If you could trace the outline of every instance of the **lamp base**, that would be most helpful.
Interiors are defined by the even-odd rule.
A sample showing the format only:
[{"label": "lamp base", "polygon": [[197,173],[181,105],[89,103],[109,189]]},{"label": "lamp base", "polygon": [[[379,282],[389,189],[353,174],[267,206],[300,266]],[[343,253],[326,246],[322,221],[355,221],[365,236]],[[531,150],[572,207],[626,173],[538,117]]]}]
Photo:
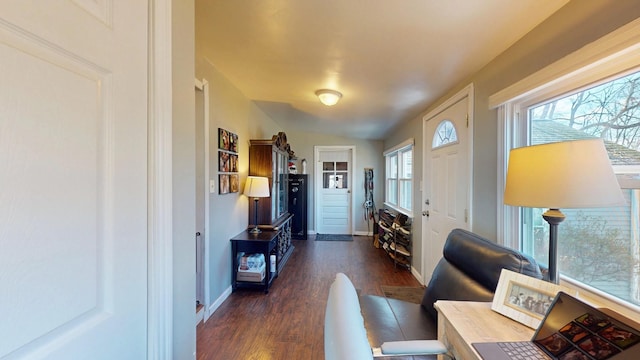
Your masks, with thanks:
[{"label": "lamp base", "polygon": [[557,236],[558,226],[565,218],[564,214],[558,209],[550,209],[542,215],[545,221],[549,222],[549,282],[556,284],[559,284],[560,279],[559,270],[557,262],[558,258],[557,241]]},{"label": "lamp base", "polygon": [[252,234],[257,234],[262,232],[257,226],[255,227],[248,232]]}]

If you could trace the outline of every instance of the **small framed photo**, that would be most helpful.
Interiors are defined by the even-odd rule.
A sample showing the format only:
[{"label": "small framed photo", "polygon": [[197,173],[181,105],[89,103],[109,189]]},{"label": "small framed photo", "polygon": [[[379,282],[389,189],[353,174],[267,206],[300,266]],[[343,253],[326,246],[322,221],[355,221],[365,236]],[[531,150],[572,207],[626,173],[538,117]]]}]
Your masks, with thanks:
[{"label": "small framed photo", "polygon": [[575,296],[575,291],[570,290],[555,284],[504,269],[503,268],[499,281],[492,303],[492,310],[497,312],[525,325],[531,328],[536,329],[543,318],[556,295],[560,290]]},{"label": "small framed photo", "polygon": [[230,138],[230,134],[227,130],[220,128],[219,129],[219,149],[226,150],[230,150],[230,143],[231,139]]},{"label": "small framed photo", "polygon": [[229,133],[229,150],[235,153],[239,152],[238,151],[238,135],[234,133]]},{"label": "small framed photo", "polygon": [[222,174],[220,175],[219,176],[219,194],[228,194],[230,191],[230,175],[226,174]]},{"label": "small framed photo", "polygon": [[221,172],[231,172],[231,154],[227,153],[228,152],[219,151],[219,169],[217,169]]},{"label": "small framed photo", "polygon": [[230,191],[231,193],[235,193],[239,192],[239,175],[237,174],[230,174]]},{"label": "small framed photo", "polygon": [[229,172],[238,172],[238,155],[236,154],[229,154]]}]

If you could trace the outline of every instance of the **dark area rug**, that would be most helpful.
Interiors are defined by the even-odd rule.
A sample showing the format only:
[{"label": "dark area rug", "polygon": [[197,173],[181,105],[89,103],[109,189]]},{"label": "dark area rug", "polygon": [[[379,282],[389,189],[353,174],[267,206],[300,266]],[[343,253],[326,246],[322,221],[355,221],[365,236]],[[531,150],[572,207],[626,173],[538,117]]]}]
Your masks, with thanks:
[{"label": "dark area rug", "polygon": [[382,285],[381,288],[386,298],[390,298],[402,300],[415,303],[420,305],[425,289],[424,287],[418,287],[396,286],[386,286]]},{"label": "dark area rug", "polygon": [[352,235],[332,234],[316,234],[315,242],[316,241],[353,241],[353,237]]}]

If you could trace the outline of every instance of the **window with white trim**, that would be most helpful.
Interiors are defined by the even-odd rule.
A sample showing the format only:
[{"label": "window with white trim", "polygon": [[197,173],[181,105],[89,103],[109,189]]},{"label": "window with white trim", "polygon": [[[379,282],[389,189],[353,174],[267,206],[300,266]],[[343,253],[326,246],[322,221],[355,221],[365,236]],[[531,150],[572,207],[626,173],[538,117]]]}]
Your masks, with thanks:
[{"label": "window with white trim", "polygon": [[414,142],[412,138],[384,152],[386,169],[385,180],[386,185],[385,194],[385,205],[410,216],[412,215],[413,179],[413,152]]},{"label": "window with white trim", "polygon": [[[636,53],[634,63],[627,55],[623,64],[610,54],[596,66],[592,64],[566,74],[558,79],[548,79],[548,83],[527,89],[521,83],[514,87],[525,91],[520,94],[514,93],[507,96],[499,93],[493,96],[508,98],[503,102],[498,99],[502,144],[501,157],[506,165],[509,149],[523,146],[588,138],[602,138],[627,202],[624,206],[608,208],[580,209],[561,209],[567,218],[558,227],[558,264],[562,279],[577,286],[601,292],[607,297],[640,306],[640,54]],[[499,223],[504,224],[499,230],[505,239],[518,238],[519,242],[509,244],[532,256],[543,266],[548,263],[548,227],[541,215],[546,209],[504,207],[499,210]],[[503,187],[506,173],[505,166],[499,176]],[[499,199],[501,204],[502,194],[499,186]]]}]

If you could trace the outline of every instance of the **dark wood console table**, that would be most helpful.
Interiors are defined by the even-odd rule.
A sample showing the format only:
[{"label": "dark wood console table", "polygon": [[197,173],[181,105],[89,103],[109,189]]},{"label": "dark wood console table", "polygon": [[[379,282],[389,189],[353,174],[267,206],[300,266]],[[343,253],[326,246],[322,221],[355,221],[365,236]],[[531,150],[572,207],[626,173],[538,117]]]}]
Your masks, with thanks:
[{"label": "dark wood console table", "polygon": [[[279,274],[293,251],[294,247],[291,243],[291,229],[290,222],[291,216],[288,216],[285,221],[281,223],[279,227],[268,229],[261,229],[262,233],[253,234],[246,230],[231,239],[232,271],[232,290],[234,291],[238,288],[254,288],[263,289],[265,293],[268,293],[270,285]],[[265,262],[265,277],[262,282],[238,281],[237,274],[239,263],[238,254],[242,252],[249,254],[259,253],[264,254]],[[270,255],[276,255],[276,272],[270,272]]]}]

